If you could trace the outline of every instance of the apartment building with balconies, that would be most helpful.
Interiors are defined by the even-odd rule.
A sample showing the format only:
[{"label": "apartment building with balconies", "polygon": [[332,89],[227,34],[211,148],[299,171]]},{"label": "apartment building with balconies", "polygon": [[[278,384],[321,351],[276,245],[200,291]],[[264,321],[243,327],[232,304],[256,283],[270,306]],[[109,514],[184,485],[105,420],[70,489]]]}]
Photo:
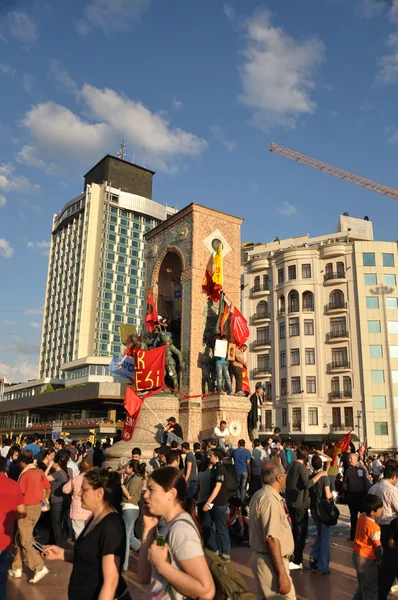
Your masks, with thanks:
[{"label": "apartment building with balconies", "polygon": [[[276,238],[268,244],[244,244],[242,250],[242,307],[250,327],[248,363],[251,388],[259,384],[264,386],[267,405],[262,411],[262,430],[268,433],[277,425],[283,434],[309,441],[317,439],[336,439],[352,429],[354,438],[367,439],[369,446],[380,449],[397,447],[394,406],[398,408],[398,313],[393,313],[398,304],[394,269],[397,264],[397,242],[374,242],[372,224],[367,218],[363,220],[341,215],[336,233],[311,238],[307,235],[283,240]],[[384,283],[383,290],[377,289],[377,283]],[[384,302],[375,303],[383,293]]]}]

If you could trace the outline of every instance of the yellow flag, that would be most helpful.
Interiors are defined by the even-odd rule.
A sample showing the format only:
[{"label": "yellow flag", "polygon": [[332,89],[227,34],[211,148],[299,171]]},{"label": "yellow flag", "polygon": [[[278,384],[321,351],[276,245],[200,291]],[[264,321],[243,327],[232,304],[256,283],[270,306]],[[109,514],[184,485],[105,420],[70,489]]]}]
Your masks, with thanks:
[{"label": "yellow flag", "polygon": [[213,283],[221,288],[222,288],[223,284],[223,266],[222,249],[222,245],[220,244],[214,257],[214,263],[215,269],[212,278]]}]

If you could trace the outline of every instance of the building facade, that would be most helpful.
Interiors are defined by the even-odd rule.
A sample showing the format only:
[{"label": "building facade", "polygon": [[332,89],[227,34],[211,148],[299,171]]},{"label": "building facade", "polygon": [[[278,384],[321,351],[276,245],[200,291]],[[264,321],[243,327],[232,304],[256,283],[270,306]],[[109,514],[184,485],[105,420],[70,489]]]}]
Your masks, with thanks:
[{"label": "building facade", "polygon": [[85,357],[106,356],[120,353],[120,340],[118,327],[124,323],[140,324],[143,317],[145,253],[145,233],[175,213],[177,209],[161,205],[151,199],[153,172],[120,159],[107,155],[85,175],[85,191],[65,206],[53,219],[45,302],[38,378],[48,377],[57,378],[62,377],[62,365]]},{"label": "building facade", "polygon": [[[393,331],[397,328],[398,345],[398,313],[392,313],[397,299],[395,276],[397,261],[397,244],[392,242],[373,242],[372,222],[343,215],[340,219],[337,233],[311,238],[304,236],[283,240],[276,239],[268,244],[245,244],[242,249],[242,306],[251,330],[248,364],[252,389],[260,383],[264,386],[267,405],[262,412],[262,430],[269,433],[277,425],[283,434],[309,441],[328,438],[334,440],[351,430],[358,439],[367,439],[368,445],[374,448],[395,448],[397,444],[394,405],[394,380],[398,381],[398,371],[394,371],[394,353],[398,354]],[[384,286],[382,290],[376,288],[380,282]]]}]

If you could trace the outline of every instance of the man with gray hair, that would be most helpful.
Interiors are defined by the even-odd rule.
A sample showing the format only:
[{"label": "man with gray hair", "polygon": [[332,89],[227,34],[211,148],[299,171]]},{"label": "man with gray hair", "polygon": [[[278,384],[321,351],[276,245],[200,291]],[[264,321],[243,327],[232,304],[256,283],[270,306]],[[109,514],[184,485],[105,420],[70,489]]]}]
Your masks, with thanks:
[{"label": "man with gray hair", "polygon": [[263,465],[262,472],[263,487],[255,493],[251,500],[249,512],[250,516],[249,528],[250,544],[252,551],[252,558],[251,565],[257,585],[257,600],[264,600],[268,598],[275,600],[296,600],[296,595],[292,580],[289,574],[289,558],[294,552],[294,541],[283,498],[279,494],[286,486],[286,473],[279,461],[269,461]]}]

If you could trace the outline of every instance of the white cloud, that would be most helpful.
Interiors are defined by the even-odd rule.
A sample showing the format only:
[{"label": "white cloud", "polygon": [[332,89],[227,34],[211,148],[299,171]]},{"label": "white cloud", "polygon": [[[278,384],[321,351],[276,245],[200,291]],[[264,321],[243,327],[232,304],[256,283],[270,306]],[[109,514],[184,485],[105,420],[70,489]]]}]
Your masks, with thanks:
[{"label": "white cloud", "polygon": [[336,111],[332,109],[331,109],[327,111],[329,112],[328,113],[331,117],[336,118],[339,116],[339,113]]},{"label": "white cloud", "polygon": [[15,167],[10,163],[5,163],[0,166],[0,190],[10,192],[32,193],[36,193],[40,191],[40,186],[37,184],[33,184],[24,176],[20,176],[15,174]]},{"label": "white cloud", "polygon": [[235,19],[235,15],[236,15],[234,8],[227,4],[226,5],[225,3],[223,8],[225,16],[231,21]]},{"label": "white cloud", "polygon": [[[40,344],[29,343],[14,334],[11,338],[15,341],[11,344],[11,349],[22,354],[29,355],[34,354],[38,354],[40,350]],[[35,333],[31,335],[36,335]]]},{"label": "white cloud", "polygon": [[21,80],[21,84],[23,91],[25,91],[29,95],[33,93],[37,85],[37,82],[35,78],[29,73],[24,73]]},{"label": "white cloud", "polygon": [[398,81],[398,33],[388,35],[387,46],[391,49],[391,53],[382,57],[379,62],[380,66],[380,70],[376,78],[376,82],[385,85],[392,84]]},{"label": "white cloud", "polygon": [[234,151],[236,147],[236,140],[228,138],[225,134],[223,130],[220,126],[212,126],[210,129],[213,135],[214,140],[224,146],[224,148],[230,152]]},{"label": "white cloud", "polygon": [[26,43],[31,43],[36,41],[38,37],[37,24],[31,17],[26,14],[21,12],[14,11],[7,14],[7,21],[9,28],[9,35],[19,41]]},{"label": "white cloud", "polygon": [[201,154],[208,146],[207,141],[178,128],[172,129],[165,113],[153,113],[141,103],[125,97],[110,89],[100,89],[86,84],[79,93],[79,98],[85,101],[92,121],[84,120],[68,108],[52,102],[35,105],[26,113],[22,123],[29,131],[32,138],[32,143],[24,147],[18,156],[18,160],[23,161],[28,156],[29,164],[48,168],[47,160],[51,158],[88,163],[99,158],[100,154],[116,144],[121,135],[125,135],[127,144],[137,153],[140,161],[146,161],[155,167],[167,172],[175,172],[178,168],[178,159],[183,156],[193,156]]},{"label": "white cloud", "polygon": [[360,13],[363,18],[370,19],[383,13],[386,7],[386,0],[359,0],[357,7]]},{"label": "white cloud", "polygon": [[176,94],[173,94],[172,99],[172,105],[175,110],[178,110],[183,107],[183,102],[178,100],[177,99],[175,95]]},{"label": "white cloud", "polygon": [[27,315],[42,315],[43,313],[43,307],[42,307],[38,309],[29,308],[24,310],[24,314]]},{"label": "white cloud", "polygon": [[77,93],[77,87],[76,83],[73,79],[63,67],[60,61],[55,59],[49,59],[50,69],[49,73],[51,78],[55,81],[57,88],[66,91],[70,93]]},{"label": "white cloud", "polygon": [[43,160],[37,156],[36,152],[36,148],[30,145],[25,145],[22,149],[16,156],[16,160],[17,162],[43,170],[45,172],[49,172],[55,169],[54,163],[49,163]]},{"label": "white cloud", "polygon": [[282,203],[282,205],[277,210],[278,213],[285,216],[290,216],[296,213],[297,211],[296,207],[292,204],[286,201]]},{"label": "white cloud", "polygon": [[29,241],[27,243],[27,248],[30,249],[37,249],[41,250],[41,254],[44,256],[48,256],[51,243],[47,241],[42,240],[44,241],[35,242]]},{"label": "white cloud", "polygon": [[390,16],[390,20],[393,22],[398,22],[398,0],[393,0],[391,8]]},{"label": "white cloud", "polygon": [[36,378],[38,374],[38,365],[30,363],[27,359],[17,361],[12,365],[0,362],[0,378],[5,377],[9,382],[14,383],[25,382]]},{"label": "white cloud", "polygon": [[37,329],[41,329],[42,327],[41,323],[39,323],[32,321],[30,324],[31,327]]},{"label": "white cloud", "polygon": [[4,73],[5,74],[9,74],[14,75],[15,73],[15,69],[9,65],[3,64],[0,63],[0,72]]},{"label": "white cloud", "polygon": [[13,257],[14,251],[9,242],[5,239],[4,238],[0,238],[0,257],[9,258]]},{"label": "white cloud", "polygon": [[150,0],[92,0],[84,10],[84,17],[76,22],[76,30],[81,35],[87,35],[93,26],[101,28],[106,35],[116,32],[125,31],[129,29],[134,22],[138,21],[142,13],[150,5]]},{"label": "white cloud", "polygon": [[360,110],[366,112],[368,112],[372,111],[375,107],[369,100],[365,99],[360,106]]},{"label": "white cloud", "polygon": [[245,26],[247,37],[247,44],[243,52],[244,62],[239,69],[243,88],[240,101],[253,110],[253,123],[260,128],[267,129],[274,125],[279,125],[294,128],[298,118],[303,115],[312,114],[316,107],[316,103],[311,97],[310,93],[314,88],[314,71],[324,58],[324,43],[318,39],[297,40],[291,37],[282,29],[272,25],[268,10],[261,10],[246,21]]},{"label": "white cloud", "polygon": [[16,321],[8,320],[9,319],[4,319],[4,323],[6,323],[8,325],[15,325],[16,323]]},{"label": "white cloud", "polygon": [[0,208],[4,208],[6,204],[6,200],[5,196],[4,196],[0,194]]}]

